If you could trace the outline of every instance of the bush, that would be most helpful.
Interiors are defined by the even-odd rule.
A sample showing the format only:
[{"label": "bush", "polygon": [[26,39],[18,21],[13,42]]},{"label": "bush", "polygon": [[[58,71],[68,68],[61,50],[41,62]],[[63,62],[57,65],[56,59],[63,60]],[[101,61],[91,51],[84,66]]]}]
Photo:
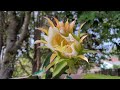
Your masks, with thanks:
[{"label": "bush", "polygon": [[113,65],[113,68],[116,69],[120,68],[120,65]]}]

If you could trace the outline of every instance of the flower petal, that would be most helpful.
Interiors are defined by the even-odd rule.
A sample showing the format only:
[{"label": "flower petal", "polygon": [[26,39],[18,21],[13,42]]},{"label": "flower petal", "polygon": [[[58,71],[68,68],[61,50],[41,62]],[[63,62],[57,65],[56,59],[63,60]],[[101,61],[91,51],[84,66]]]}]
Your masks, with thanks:
[{"label": "flower petal", "polygon": [[54,60],[57,55],[55,54],[57,53],[53,53],[50,58],[50,63]]},{"label": "flower petal", "polygon": [[82,59],[88,62],[87,56],[86,58],[84,55],[82,55],[77,56],[81,59]]},{"label": "flower petal", "polygon": [[56,27],[59,28],[60,27],[58,19],[54,17],[54,19],[57,25]]},{"label": "flower petal", "polygon": [[47,36],[43,34],[42,36],[43,36],[46,41],[48,41],[48,36]]},{"label": "flower petal", "polygon": [[85,22],[81,24],[79,30],[81,30],[84,25],[86,22]]},{"label": "flower petal", "polygon": [[58,29],[59,28],[53,27],[55,28],[50,27],[48,31],[48,36],[46,41],[48,42],[47,45],[47,46],[53,50],[54,50],[56,46],[61,46],[61,42],[63,41],[63,45],[67,44],[67,42],[61,35]]},{"label": "flower petal", "polygon": [[83,41],[88,35],[86,35],[82,37],[79,42],[82,43]]},{"label": "flower petal", "polygon": [[47,42],[43,40],[37,40],[33,43],[35,44],[42,43],[47,44]]},{"label": "flower petal", "polygon": [[73,33],[73,29],[75,25],[76,20],[72,21],[70,24],[70,28],[69,28],[71,33]]},{"label": "flower petal", "polygon": [[43,17],[48,20],[48,22],[51,27],[55,27],[53,23],[48,17]]},{"label": "flower petal", "polygon": [[47,30],[43,28],[36,28],[39,30],[43,32],[48,35],[48,30]]},{"label": "flower petal", "polygon": [[80,37],[80,30],[81,30],[83,26],[86,22],[85,22],[81,24],[79,29],[78,30],[78,37]]},{"label": "flower petal", "polygon": [[68,18],[65,24],[65,29],[66,33],[70,31],[68,31],[69,29],[69,25]]},{"label": "flower petal", "polygon": [[65,50],[64,48],[63,54],[64,56],[70,58],[76,56],[78,54],[76,50],[75,49],[75,44],[74,43],[71,45],[66,45]]}]

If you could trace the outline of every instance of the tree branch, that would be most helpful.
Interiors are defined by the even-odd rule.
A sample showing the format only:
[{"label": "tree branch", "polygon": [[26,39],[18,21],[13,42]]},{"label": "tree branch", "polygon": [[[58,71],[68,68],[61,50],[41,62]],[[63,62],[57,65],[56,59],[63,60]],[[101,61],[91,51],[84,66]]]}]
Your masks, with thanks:
[{"label": "tree branch", "polygon": [[3,22],[4,20],[3,15],[3,11],[0,11],[0,54],[2,49],[3,43],[3,34],[4,36],[3,32],[4,26]]},{"label": "tree branch", "polygon": [[9,25],[7,29],[7,41],[6,45],[7,43],[6,52],[13,52],[13,50],[14,52],[13,47],[17,39],[16,37],[17,37],[18,28],[17,28],[19,24],[17,19],[16,14],[14,11],[9,11]]},{"label": "tree branch", "polygon": [[31,15],[31,12],[30,11],[26,11],[25,14],[25,16],[22,28],[22,32],[21,32],[19,40],[16,42],[16,48],[20,48],[20,46],[25,38],[27,37],[28,29],[29,24]]}]

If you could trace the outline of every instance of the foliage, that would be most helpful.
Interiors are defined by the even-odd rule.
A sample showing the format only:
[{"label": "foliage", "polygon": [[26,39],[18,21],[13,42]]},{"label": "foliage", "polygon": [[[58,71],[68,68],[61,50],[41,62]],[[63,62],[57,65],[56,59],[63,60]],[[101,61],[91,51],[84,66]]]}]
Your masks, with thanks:
[{"label": "foliage", "polygon": [[30,66],[32,66],[28,59],[21,57],[20,56],[19,60],[16,61],[14,67],[15,69],[13,73],[12,77],[20,77],[21,76],[22,77],[31,75],[32,69],[32,67]]},{"label": "foliage", "polygon": [[113,65],[114,70],[115,69],[119,69],[120,67],[120,65]]},{"label": "foliage", "polygon": [[[80,12],[82,11],[77,11],[78,15],[77,14],[78,18],[78,22],[80,22],[81,23],[86,21],[87,22],[81,31],[82,32],[88,32],[90,34],[89,37],[89,42],[85,42],[86,47],[90,49],[95,49],[100,51],[102,55],[102,56],[99,57],[97,53],[92,59],[89,55],[88,55],[90,59],[90,60],[95,61],[103,59],[103,58],[106,59],[106,56],[114,55],[118,55],[118,57],[120,57],[119,53],[120,47],[119,49],[120,45],[119,39],[120,33],[120,19],[119,15],[120,17],[120,12],[118,11],[84,11]],[[105,43],[107,44],[109,45],[105,45]],[[94,58],[95,57],[97,58]]]}]

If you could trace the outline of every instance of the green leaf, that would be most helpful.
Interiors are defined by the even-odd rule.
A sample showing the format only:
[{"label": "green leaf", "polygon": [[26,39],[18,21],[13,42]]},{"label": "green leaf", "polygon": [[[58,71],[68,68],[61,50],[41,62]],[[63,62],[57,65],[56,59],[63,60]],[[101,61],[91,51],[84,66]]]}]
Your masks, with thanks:
[{"label": "green leaf", "polygon": [[50,58],[52,54],[53,53],[49,53],[45,59],[43,64],[43,68],[48,66],[50,62]]},{"label": "green leaf", "polygon": [[39,71],[34,73],[32,76],[42,76],[43,72],[44,73],[46,72],[43,70],[39,70]]},{"label": "green leaf", "polygon": [[68,74],[72,73],[75,74],[76,72],[75,64],[75,60],[72,59],[68,61],[69,70],[68,68],[67,72]]},{"label": "green leaf", "polygon": [[86,22],[85,22],[81,24],[79,29],[78,32],[78,37],[80,37],[80,31]]},{"label": "green leaf", "polygon": [[54,61],[52,62],[46,67],[46,71],[51,67],[59,62],[60,58],[61,57],[56,57]]},{"label": "green leaf", "polygon": [[62,61],[57,64],[56,64],[55,68],[53,72],[53,76],[51,77],[54,77],[59,74],[62,69],[66,66],[67,66],[67,64],[66,60],[64,60]]},{"label": "green leaf", "polygon": [[55,63],[56,64],[61,63],[59,62],[70,60],[68,59],[62,59],[58,58]]},{"label": "green leaf", "polygon": [[74,34],[72,34],[73,37],[78,41],[79,41],[79,37],[78,37]]}]

